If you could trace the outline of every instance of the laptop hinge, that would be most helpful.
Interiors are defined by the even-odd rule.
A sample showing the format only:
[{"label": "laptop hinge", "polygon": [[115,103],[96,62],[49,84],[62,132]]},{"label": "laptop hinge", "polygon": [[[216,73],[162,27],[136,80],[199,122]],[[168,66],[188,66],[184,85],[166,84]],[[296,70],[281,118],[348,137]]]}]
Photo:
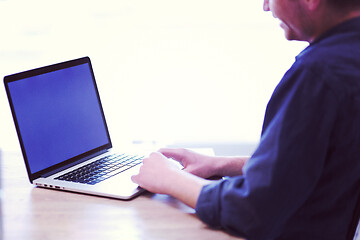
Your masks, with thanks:
[{"label": "laptop hinge", "polygon": [[103,154],[109,151],[110,150],[106,149],[95,153],[88,156],[75,161],[71,163],[65,165],[49,172],[42,175],[40,176],[45,178],[62,171],[66,169],[74,166],[90,159]]}]

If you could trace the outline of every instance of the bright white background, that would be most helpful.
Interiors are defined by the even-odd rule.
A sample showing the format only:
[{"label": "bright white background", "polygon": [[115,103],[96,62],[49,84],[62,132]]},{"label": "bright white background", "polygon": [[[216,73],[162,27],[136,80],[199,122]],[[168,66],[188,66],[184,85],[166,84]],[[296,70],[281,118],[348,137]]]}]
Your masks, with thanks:
[{"label": "bright white background", "polygon": [[[271,13],[263,13],[261,0],[181,0],[104,0],[100,1],[66,0],[59,1],[47,0],[0,0],[0,76],[72,59],[87,56],[91,58],[112,137],[115,141],[127,143],[135,141],[172,143],[177,142],[214,142],[218,143],[249,142],[257,142],[259,138],[266,105],[274,88],[285,72],[292,64],[296,56],[307,44],[286,41],[277,20],[273,19]],[[3,85],[0,88],[0,148],[7,150],[19,150],[17,138]]]}]

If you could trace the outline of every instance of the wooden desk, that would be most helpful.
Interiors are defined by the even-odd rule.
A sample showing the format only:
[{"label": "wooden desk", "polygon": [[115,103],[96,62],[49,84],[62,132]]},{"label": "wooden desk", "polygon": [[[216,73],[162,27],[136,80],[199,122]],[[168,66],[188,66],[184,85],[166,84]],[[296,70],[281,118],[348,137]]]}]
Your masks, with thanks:
[{"label": "wooden desk", "polygon": [[199,239],[214,239],[218,240],[227,239],[238,239],[223,232],[207,228],[196,216],[193,210],[170,196],[146,193],[130,201],[124,201],[40,188],[35,187],[29,183],[22,157],[20,153],[6,153],[2,152],[1,170],[3,224],[3,240],[19,239],[34,240],[44,239],[48,240],[67,239],[107,239],[144,240]]}]

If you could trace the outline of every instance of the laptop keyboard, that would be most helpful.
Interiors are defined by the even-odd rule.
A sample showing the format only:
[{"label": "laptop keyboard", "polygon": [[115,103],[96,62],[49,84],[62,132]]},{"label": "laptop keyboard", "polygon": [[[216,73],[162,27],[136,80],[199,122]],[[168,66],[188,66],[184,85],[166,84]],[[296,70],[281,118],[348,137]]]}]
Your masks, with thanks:
[{"label": "laptop keyboard", "polygon": [[141,163],[143,158],[139,156],[134,156],[122,154],[118,155],[117,154],[113,154],[93,162],[60,176],[54,179],[60,180],[87,184],[94,185],[122,172],[123,172]]}]

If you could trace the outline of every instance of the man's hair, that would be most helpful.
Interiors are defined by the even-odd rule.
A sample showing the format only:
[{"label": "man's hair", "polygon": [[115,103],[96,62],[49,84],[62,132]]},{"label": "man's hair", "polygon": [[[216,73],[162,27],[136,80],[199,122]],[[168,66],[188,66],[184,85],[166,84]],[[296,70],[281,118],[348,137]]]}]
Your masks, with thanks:
[{"label": "man's hair", "polygon": [[327,0],[327,1],[331,7],[332,6],[340,10],[352,10],[356,8],[360,8],[360,0]]}]

